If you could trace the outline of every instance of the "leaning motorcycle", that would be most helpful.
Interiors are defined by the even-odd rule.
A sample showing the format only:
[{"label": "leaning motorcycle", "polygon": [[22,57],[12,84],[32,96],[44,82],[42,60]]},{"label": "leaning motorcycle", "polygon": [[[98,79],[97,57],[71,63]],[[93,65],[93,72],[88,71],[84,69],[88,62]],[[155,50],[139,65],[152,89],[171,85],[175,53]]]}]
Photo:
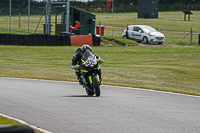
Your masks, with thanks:
[{"label": "leaning motorcycle", "polygon": [[84,87],[88,96],[93,96],[94,94],[98,97],[99,97],[101,93],[100,90],[100,81],[98,72],[100,68],[100,62],[93,53],[88,50],[86,50],[83,55],[83,57],[82,57],[80,66],[81,68],[81,73],[80,71],[81,76],[80,76],[83,83],[83,87]]}]

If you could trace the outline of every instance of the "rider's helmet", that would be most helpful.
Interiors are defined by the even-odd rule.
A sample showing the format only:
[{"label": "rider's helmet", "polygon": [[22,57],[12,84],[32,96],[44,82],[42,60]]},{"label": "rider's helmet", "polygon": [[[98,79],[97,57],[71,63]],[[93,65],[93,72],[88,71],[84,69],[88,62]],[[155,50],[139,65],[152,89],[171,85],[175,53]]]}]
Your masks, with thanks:
[{"label": "rider's helmet", "polygon": [[87,50],[92,51],[91,47],[88,45],[83,45],[81,48],[82,53],[83,53]]}]

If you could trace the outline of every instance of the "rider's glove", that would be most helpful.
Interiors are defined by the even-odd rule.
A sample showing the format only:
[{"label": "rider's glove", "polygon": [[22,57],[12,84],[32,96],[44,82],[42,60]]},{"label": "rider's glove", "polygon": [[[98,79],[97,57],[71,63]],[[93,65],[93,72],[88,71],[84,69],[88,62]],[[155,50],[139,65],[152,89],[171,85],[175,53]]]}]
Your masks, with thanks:
[{"label": "rider's glove", "polygon": [[77,65],[75,66],[74,67],[75,70],[80,68],[80,65]]},{"label": "rider's glove", "polygon": [[104,60],[103,59],[99,59],[100,64],[103,64],[104,62]]}]

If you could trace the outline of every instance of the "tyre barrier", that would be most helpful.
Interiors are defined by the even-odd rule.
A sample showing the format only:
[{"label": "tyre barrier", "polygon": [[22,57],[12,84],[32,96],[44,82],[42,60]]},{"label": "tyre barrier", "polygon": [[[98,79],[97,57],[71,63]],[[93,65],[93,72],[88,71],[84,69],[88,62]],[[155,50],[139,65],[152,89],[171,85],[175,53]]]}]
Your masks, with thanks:
[{"label": "tyre barrier", "polygon": [[1,43],[5,45],[6,43],[6,37],[5,39],[6,35],[7,34],[2,34],[1,37],[2,35],[1,39]]},{"label": "tyre barrier", "polygon": [[4,126],[0,127],[0,133],[34,133],[35,132],[34,129],[29,126],[25,125],[18,125],[16,126]]},{"label": "tyre barrier", "polygon": [[[36,34],[25,35],[15,34],[6,34],[0,33],[0,45],[18,45],[35,46],[71,46],[71,39],[70,39],[72,34],[66,34],[68,33],[58,35],[54,35]],[[100,36],[96,35],[93,35],[93,45],[96,46],[100,46],[100,42],[101,40]]]},{"label": "tyre barrier", "polygon": [[101,38],[101,36],[99,35],[93,35],[93,45],[96,46],[100,46]]}]

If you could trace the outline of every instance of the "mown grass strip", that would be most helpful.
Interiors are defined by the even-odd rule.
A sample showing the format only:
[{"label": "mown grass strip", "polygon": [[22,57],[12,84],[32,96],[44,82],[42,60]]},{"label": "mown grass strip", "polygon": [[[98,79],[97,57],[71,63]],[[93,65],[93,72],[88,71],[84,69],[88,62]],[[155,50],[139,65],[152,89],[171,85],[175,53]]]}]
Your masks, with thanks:
[{"label": "mown grass strip", "polygon": [[[140,47],[136,46],[128,47],[111,46],[109,47],[92,47],[93,51],[100,56],[105,60],[105,65],[102,65],[102,70],[103,84],[141,88],[157,90],[164,91],[176,92],[185,94],[200,95],[200,76],[200,47],[196,46],[182,46],[160,47]],[[29,78],[38,79],[57,80],[60,81],[77,81],[74,71],[70,67],[72,56],[75,51],[78,47],[63,46],[59,47],[33,46],[0,46],[0,76],[3,77]]]},{"label": "mown grass strip", "polygon": [[[10,119],[7,118],[0,115],[0,125],[7,126],[15,126],[22,125],[22,124],[14,120]],[[43,133],[41,131],[35,130],[35,133]]]}]

